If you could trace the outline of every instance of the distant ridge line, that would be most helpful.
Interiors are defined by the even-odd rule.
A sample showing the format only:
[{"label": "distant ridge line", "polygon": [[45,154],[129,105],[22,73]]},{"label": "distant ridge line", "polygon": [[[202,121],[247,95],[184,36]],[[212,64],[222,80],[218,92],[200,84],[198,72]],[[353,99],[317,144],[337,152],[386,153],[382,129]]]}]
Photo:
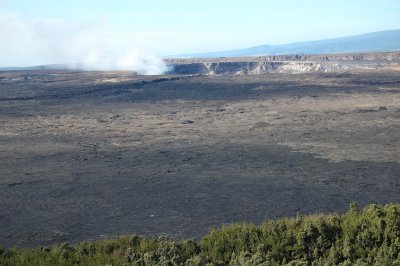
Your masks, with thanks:
[{"label": "distant ridge line", "polygon": [[351,36],[329,39],[300,42],[278,45],[261,45],[243,49],[239,49],[226,51],[222,51],[199,53],[178,55],[169,57],[183,58],[230,57],[252,56],[265,55],[294,55],[299,54],[303,55],[316,54],[327,54],[350,53],[383,52],[400,51],[400,29],[395,30],[391,30],[374,32]]}]

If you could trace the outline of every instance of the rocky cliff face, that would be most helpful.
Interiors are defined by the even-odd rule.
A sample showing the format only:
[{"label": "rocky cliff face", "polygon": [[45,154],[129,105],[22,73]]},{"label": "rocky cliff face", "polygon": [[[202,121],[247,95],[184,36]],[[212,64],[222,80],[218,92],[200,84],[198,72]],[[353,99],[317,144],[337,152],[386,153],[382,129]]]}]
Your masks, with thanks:
[{"label": "rocky cliff face", "polygon": [[337,72],[353,70],[359,70],[383,68],[398,68],[400,65],[400,52],[392,52],[390,53],[347,54],[335,55],[304,55],[282,56],[271,56],[249,57],[225,58],[195,59],[169,59],[165,60],[171,69],[170,73],[177,74],[207,74],[211,75],[220,74],[256,74],[279,73],[294,73],[317,72]]}]

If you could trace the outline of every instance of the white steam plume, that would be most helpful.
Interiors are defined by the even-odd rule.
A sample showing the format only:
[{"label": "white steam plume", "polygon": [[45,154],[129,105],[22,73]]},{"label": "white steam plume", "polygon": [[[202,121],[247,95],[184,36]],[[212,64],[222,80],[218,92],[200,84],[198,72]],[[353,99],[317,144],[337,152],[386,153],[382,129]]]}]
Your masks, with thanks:
[{"label": "white steam plume", "polygon": [[4,13],[0,13],[0,67],[23,66],[30,66],[52,64],[65,64],[73,68],[79,67],[88,70],[131,70],[136,71],[140,74],[161,74],[167,71],[167,67],[162,60],[154,56],[142,52],[134,47],[128,47],[115,49],[111,49],[110,41],[112,35],[106,33],[102,24],[75,23],[70,21],[54,19],[42,20],[31,20],[22,18],[13,14]]}]

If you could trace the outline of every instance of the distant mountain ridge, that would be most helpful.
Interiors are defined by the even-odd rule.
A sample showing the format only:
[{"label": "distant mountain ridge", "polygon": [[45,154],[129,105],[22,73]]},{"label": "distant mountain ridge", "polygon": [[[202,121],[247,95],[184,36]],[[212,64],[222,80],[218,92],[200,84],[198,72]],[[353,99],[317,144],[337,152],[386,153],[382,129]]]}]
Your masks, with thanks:
[{"label": "distant mountain ridge", "polygon": [[67,66],[69,65],[63,64],[49,64],[47,65],[30,66],[22,67],[0,67],[0,71],[19,71],[38,70],[69,70],[72,68]]},{"label": "distant mountain ridge", "polygon": [[226,51],[221,51],[204,53],[188,54],[177,56],[175,57],[190,58],[202,58],[225,57],[255,56],[260,55],[284,55],[307,54],[326,54],[345,53],[368,52],[377,52],[400,51],[400,30],[389,30],[387,31],[383,31],[375,32],[352,36],[330,39],[292,43],[291,44],[273,45],[263,45],[242,49]]}]

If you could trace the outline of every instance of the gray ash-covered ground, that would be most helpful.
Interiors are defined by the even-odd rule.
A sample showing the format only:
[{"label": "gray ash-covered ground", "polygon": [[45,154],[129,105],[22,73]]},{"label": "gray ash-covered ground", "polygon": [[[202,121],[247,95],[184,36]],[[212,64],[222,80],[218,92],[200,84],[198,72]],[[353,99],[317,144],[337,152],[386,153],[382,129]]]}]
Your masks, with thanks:
[{"label": "gray ash-covered ground", "polygon": [[361,204],[400,202],[400,76],[398,71],[370,71],[354,73],[238,75],[222,76],[136,76],[126,72],[66,72],[48,71],[0,72],[0,246],[35,246],[67,241],[71,242],[108,237],[124,234],[138,234],[150,236],[164,234],[176,239],[203,236],[210,228],[233,222],[260,222],[265,219],[319,212],[343,212],[351,202],[357,201]]}]

